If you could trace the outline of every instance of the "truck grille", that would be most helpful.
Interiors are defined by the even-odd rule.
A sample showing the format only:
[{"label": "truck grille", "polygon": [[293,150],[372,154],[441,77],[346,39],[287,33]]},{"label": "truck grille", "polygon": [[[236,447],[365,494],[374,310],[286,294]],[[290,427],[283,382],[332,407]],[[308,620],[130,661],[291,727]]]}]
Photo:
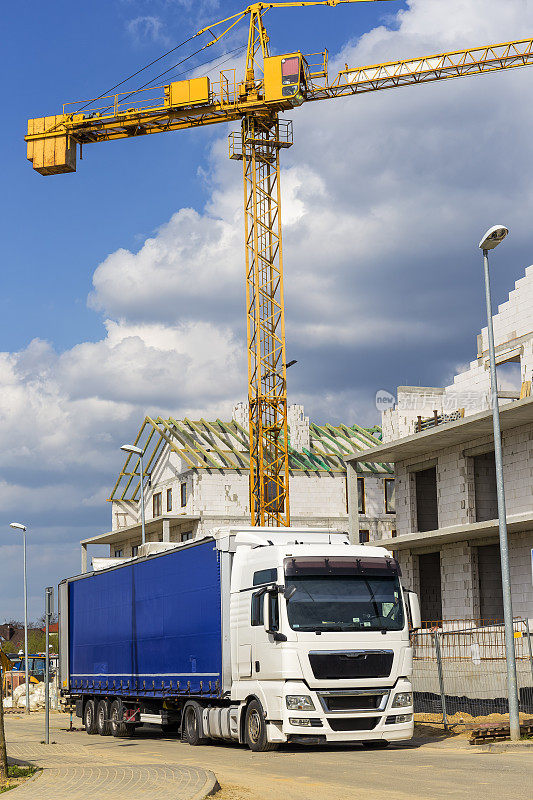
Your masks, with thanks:
[{"label": "truck grille", "polygon": [[328,718],[328,722],[332,730],[337,732],[344,731],[352,731],[373,730],[377,723],[378,723],[379,717],[361,717],[359,718]]},{"label": "truck grille", "polygon": [[326,712],[339,712],[383,710],[386,704],[389,694],[389,690],[377,690],[366,690],[347,692],[332,691],[330,692],[321,692],[317,695],[323,707]]},{"label": "truck grille", "polygon": [[392,668],[394,654],[392,650],[353,651],[313,651],[309,653],[309,658],[314,677],[320,679],[376,678],[389,676]]}]

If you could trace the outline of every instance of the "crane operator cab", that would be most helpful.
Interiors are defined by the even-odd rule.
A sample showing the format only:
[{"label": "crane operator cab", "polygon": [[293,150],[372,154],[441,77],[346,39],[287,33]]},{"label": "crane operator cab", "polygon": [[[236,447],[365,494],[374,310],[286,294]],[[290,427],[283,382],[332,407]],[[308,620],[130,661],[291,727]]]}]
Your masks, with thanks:
[{"label": "crane operator cab", "polygon": [[272,102],[281,100],[289,101],[291,106],[299,106],[304,102],[305,82],[303,63],[303,55],[299,52],[289,54],[264,58],[264,81],[265,101]]}]

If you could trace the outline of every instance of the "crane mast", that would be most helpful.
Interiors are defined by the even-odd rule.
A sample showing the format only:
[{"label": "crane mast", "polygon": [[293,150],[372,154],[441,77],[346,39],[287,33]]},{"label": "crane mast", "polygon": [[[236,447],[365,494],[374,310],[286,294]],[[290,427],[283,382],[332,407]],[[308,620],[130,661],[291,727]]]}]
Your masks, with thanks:
[{"label": "crane mast", "polygon": [[[260,526],[290,525],[288,494],[289,481],[286,370],[280,175],[280,148],[290,146],[287,123],[281,125],[277,111],[249,112],[242,119],[239,144],[236,135],[230,135],[230,157],[243,160],[248,378],[250,465],[250,508],[252,524]],[[249,96],[258,93],[256,74],[260,66],[269,55],[267,34],[263,24],[262,11],[251,12],[246,67],[246,90]]]},{"label": "crane mast", "polygon": [[[307,2],[257,3],[196,33],[196,37],[207,32],[213,37],[204,47],[214,44],[249,14],[249,30],[244,81],[236,81],[235,70],[221,71],[218,88],[206,77],[173,82],[163,87],[150,87],[148,95],[137,92],[100,97],[86,114],[79,104],[64,104],[62,114],[29,120],[26,139],[33,168],[44,175],[76,171],[76,146],[91,143],[240,120],[240,130],[229,135],[229,157],[243,163],[249,422],[250,509],[253,526],[289,526],[289,440],[288,435],[280,175],[280,151],[292,145],[292,122],[279,119],[279,114],[308,102],[343,97],[374,91],[533,65],[533,38],[364,67],[346,67],[330,80],[325,50],[317,66],[299,51],[281,56],[270,56],[263,16],[271,8],[336,5],[380,0],[320,0]],[[218,25],[226,28],[219,35],[214,32]]]}]

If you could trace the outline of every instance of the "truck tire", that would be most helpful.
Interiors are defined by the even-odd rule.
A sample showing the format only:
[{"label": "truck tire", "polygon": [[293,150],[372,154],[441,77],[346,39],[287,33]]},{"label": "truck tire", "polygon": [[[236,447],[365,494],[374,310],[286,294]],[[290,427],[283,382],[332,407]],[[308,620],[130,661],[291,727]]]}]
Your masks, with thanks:
[{"label": "truck tire", "polygon": [[257,699],[253,699],[248,705],[246,710],[244,738],[249,749],[255,752],[265,752],[274,750],[278,748],[278,744],[268,742],[267,737],[267,729],[263,707]]},{"label": "truck tire", "polygon": [[109,719],[109,704],[107,700],[100,700],[97,705],[96,710],[96,724],[98,735],[105,736],[111,735]]},{"label": "truck tire", "polygon": [[124,738],[132,735],[135,727],[133,724],[126,724],[123,720],[123,706],[122,701],[117,699],[112,702],[110,710],[110,731],[113,736],[117,738]]},{"label": "truck tire", "polygon": [[83,712],[83,721],[85,729],[87,734],[92,735],[97,734],[95,702],[92,698],[86,701]]},{"label": "truck tire", "polygon": [[198,703],[191,701],[184,707],[182,722],[182,737],[190,746],[197,746],[205,744],[208,740],[202,736],[203,731],[202,720],[202,708]]},{"label": "truck tire", "polygon": [[384,749],[389,746],[389,742],[385,740],[368,740],[361,742],[363,748],[368,749]]}]

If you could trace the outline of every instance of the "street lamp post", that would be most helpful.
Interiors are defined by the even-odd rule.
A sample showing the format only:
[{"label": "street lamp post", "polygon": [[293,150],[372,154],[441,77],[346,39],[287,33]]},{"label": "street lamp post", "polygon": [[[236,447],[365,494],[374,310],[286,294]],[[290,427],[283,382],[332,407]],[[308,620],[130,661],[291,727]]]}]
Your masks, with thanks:
[{"label": "street lamp post", "polygon": [[23,537],[23,561],[24,583],[24,635],[25,645],[24,649],[25,655],[25,683],[26,705],[26,714],[30,713],[29,671],[28,652],[28,620],[27,597],[27,570],[26,547],[26,526],[14,522],[9,524],[11,528],[22,531]]},{"label": "street lamp post", "polygon": [[488,252],[496,247],[508,235],[508,230],[505,226],[497,225],[488,230],[479,244],[479,248],[483,251],[485,291],[486,301],[491,388],[497,494],[499,525],[499,536],[501,563],[507,673],[507,680],[510,726],[510,738],[517,741],[520,737],[519,709],[517,683],[512,603],[510,577],[508,540],[503,472],[503,464],[499,408],[492,313]]},{"label": "street lamp post", "polygon": [[139,456],[141,479],[140,483],[141,501],[141,517],[142,539],[142,544],[145,544],[146,539],[145,534],[145,516],[144,493],[144,481],[143,460],[144,450],[134,445],[130,445],[126,444],[121,446],[121,450]]}]

